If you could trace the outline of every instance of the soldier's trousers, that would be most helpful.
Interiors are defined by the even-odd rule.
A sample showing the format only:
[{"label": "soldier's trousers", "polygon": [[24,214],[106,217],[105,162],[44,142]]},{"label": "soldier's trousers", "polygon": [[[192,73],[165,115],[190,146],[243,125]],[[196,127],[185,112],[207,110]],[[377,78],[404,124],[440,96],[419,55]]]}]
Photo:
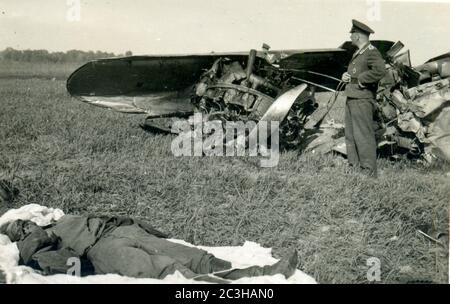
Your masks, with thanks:
[{"label": "soldier's trousers", "polygon": [[199,274],[203,274],[230,269],[232,263],[217,258],[203,250],[168,241],[168,240],[151,235],[136,225],[118,227],[106,235],[101,237],[93,247],[88,251],[87,256],[95,268],[95,274],[101,274],[114,273],[130,277],[143,278],[156,278],[161,279],[168,275],[178,271],[188,278],[196,277]]},{"label": "soldier's trousers", "polygon": [[348,161],[350,165],[359,166],[364,169],[367,169],[372,175],[376,176],[377,172],[376,159],[376,148],[377,148],[373,123],[374,107],[373,103],[376,100],[370,99],[361,99],[347,98],[345,112],[345,135]]},{"label": "soldier's trousers", "polygon": [[104,236],[88,251],[87,256],[94,267],[96,274],[102,274],[113,273],[136,278],[153,278],[162,279],[168,275],[178,271],[188,278],[195,278],[204,279],[206,274],[217,272],[216,277],[228,280],[236,280],[245,277],[272,275],[280,273],[289,276],[294,273],[297,261],[282,260],[273,265],[248,267],[243,269],[232,269],[231,262],[220,259],[203,250],[162,239],[148,233],[136,225],[118,227]]}]

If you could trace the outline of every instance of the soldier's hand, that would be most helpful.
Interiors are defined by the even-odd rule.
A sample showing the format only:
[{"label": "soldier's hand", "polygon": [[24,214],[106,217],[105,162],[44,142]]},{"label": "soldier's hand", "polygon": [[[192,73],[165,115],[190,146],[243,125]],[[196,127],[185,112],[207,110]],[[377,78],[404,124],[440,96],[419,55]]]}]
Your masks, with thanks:
[{"label": "soldier's hand", "polygon": [[342,81],[345,83],[349,83],[351,80],[351,75],[347,72],[345,72],[342,76]]}]

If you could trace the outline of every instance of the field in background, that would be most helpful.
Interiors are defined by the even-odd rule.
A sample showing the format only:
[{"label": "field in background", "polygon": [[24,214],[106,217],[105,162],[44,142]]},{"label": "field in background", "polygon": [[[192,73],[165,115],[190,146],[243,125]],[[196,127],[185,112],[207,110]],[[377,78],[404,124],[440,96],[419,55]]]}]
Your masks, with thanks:
[{"label": "field in background", "polygon": [[[367,283],[367,258],[376,257],[381,260],[381,282],[430,281],[444,283],[448,281],[448,253],[443,247],[419,234],[418,229],[434,236],[439,232],[448,232],[448,185],[447,168],[428,167],[405,161],[393,163],[386,160],[379,161],[382,174],[378,180],[367,179],[346,168],[344,159],[339,156],[299,155],[295,150],[282,154],[278,166],[270,169],[259,168],[257,158],[210,158],[206,157],[176,158],[171,154],[170,145],[174,137],[147,133],[138,127],[143,116],[128,116],[83,104],[70,98],[65,90],[65,82],[36,79],[0,79],[0,178],[10,179],[22,192],[11,207],[34,203],[63,209],[67,213],[103,213],[141,217],[159,229],[181,239],[200,245],[215,246],[241,245],[246,241],[253,241],[272,248],[275,257],[280,258],[293,249],[298,249],[300,260],[299,268],[314,277],[321,283]],[[67,75],[64,67],[38,67],[46,75]]]},{"label": "field in background", "polygon": [[5,78],[17,78],[21,79],[26,78],[56,79],[60,80],[64,80],[77,68],[84,63],[60,63],[56,64],[42,63],[25,62],[5,60],[0,60],[0,79]]}]

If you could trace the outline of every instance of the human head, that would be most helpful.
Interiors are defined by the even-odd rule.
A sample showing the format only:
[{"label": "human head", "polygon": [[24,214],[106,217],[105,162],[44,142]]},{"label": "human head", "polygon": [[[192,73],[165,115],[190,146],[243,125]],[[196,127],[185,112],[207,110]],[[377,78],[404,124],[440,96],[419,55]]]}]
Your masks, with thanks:
[{"label": "human head", "polygon": [[358,21],[354,19],[352,21],[352,27],[350,31],[351,34],[350,37],[352,44],[359,47],[365,44],[369,41],[369,35],[375,32],[369,27],[361,22]]},{"label": "human head", "polygon": [[368,35],[365,33],[358,31],[352,31],[350,37],[352,44],[358,47],[362,45],[363,45],[369,41],[369,35]]},{"label": "human head", "polygon": [[29,234],[33,227],[37,226],[34,222],[27,220],[20,220],[20,219],[15,221],[9,222],[5,224],[0,227],[0,233],[8,236],[12,242],[16,242],[22,239],[27,235]]}]

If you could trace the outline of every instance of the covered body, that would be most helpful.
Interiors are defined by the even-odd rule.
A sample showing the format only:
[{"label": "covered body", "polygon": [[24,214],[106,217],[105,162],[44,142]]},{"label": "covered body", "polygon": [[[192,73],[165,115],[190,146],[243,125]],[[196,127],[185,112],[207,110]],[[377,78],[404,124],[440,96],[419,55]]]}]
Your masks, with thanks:
[{"label": "covered body", "polygon": [[[243,269],[231,269],[231,263],[218,258],[203,250],[168,241],[164,234],[155,229],[145,222],[127,217],[95,216],[83,216],[65,215],[54,224],[44,227],[40,227],[30,221],[15,221],[1,227],[1,232],[7,234],[12,241],[17,241],[22,263],[49,274],[68,273],[75,258],[81,262],[82,275],[97,274],[117,274],[130,277],[162,279],[178,270],[184,277],[215,282],[223,282],[244,277],[276,274],[280,273],[288,277],[294,273],[297,262],[296,252],[289,260],[283,260],[273,265],[261,267],[255,266]],[[213,273],[215,277],[206,276]]]}]

